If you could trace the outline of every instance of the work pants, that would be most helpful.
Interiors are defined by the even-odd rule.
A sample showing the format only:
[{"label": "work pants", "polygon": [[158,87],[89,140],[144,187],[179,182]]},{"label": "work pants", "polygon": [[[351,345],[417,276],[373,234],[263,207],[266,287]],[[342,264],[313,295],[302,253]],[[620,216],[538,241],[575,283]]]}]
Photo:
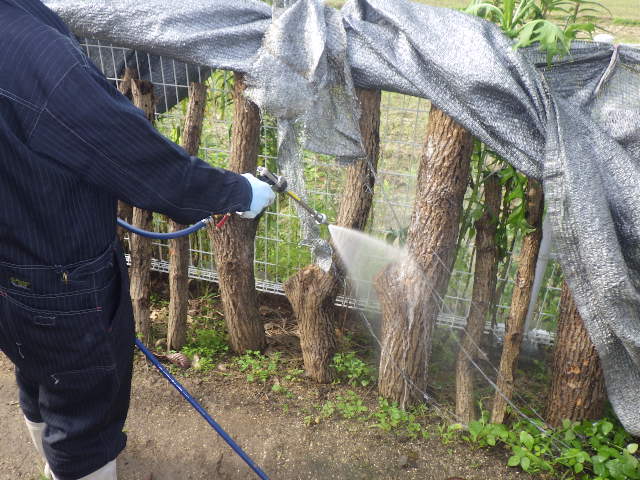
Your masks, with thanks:
[{"label": "work pants", "polygon": [[117,239],[99,256],[90,260],[64,266],[17,266],[0,262],[0,349],[15,363],[20,404],[26,418],[31,422],[44,423],[43,448],[51,470],[58,480],[77,480],[97,470],[117,457],[126,444],[126,437],[122,430],[129,406],[134,336],[134,327],[126,263]]}]

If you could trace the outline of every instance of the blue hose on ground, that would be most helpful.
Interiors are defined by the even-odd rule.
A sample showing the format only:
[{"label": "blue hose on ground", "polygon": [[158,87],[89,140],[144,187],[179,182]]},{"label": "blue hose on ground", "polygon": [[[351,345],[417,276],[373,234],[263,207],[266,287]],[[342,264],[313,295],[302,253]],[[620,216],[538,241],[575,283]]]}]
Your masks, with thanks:
[{"label": "blue hose on ground", "polygon": [[118,225],[138,235],[153,239],[173,239],[188,235],[201,229],[210,223],[210,218],[202,220],[186,228],[175,232],[165,233],[160,233],[143,230],[130,224],[119,218],[117,220]]},{"label": "blue hose on ground", "polygon": [[222,438],[244,461],[256,474],[261,480],[269,480],[269,478],[253,461],[242,449],[208,413],[199,403],[158,360],[146,347],[139,339],[135,339],[135,343],[137,347],[154,365],[161,373],[176,389],[201,415],[214,429]]}]

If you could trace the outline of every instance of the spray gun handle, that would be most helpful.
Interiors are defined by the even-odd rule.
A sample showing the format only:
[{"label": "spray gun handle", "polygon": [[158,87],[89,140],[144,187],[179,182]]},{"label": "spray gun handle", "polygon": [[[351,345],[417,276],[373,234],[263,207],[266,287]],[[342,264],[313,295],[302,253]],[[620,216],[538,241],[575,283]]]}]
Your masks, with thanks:
[{"label": "spray gun handle", "polygon": [[257,167],[257,177],[258,179],[267,183],[272,186],[274,191],[278,193],[284,193],[287,189],[288,185],[286,179],[282,176],[275,175],[269,171],[266,167]]}]

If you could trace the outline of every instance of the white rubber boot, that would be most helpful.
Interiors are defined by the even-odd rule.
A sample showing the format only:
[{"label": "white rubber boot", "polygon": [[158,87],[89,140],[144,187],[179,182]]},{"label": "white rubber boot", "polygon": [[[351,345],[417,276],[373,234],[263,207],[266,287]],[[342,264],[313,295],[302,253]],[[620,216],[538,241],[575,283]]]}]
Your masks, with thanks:
[{"label": "white rubber boot", "polygon": [[[113,460],[102,467],[98,470],[88,475],[83,477],[78,480],[117,480],[116,461],[117,460]],[[53,476],[53,480],[57,480],[54,474]]]},{"label": "white rubber boot", "polygon": [[[55,476],[52,473],[44,455],[43,442],[43,434],[45,427],[44,423],[31,422],[25,416],[25,422],[34,445],[37,450],[45,461],[44,475],[51,480],[57,480]],[[117,480],[116,461],[115,459],[94,472],[78,480]]]},{"label": "white rubber boot", "polygon": [[45,428],[45,424],[43,423],[32,422],[25,417],[24,418],[25,422],[33,443],[36,449],[41,456],[44,461],[45,461],[44,474],[47,478],[52,479],[52,475],[44,453],[43,444],[43,433]]}]

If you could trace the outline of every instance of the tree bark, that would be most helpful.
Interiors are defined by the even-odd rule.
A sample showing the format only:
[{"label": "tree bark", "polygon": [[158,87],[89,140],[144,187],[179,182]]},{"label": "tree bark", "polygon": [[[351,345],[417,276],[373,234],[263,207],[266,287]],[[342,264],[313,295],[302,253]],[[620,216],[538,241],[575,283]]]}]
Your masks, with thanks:
[{"label": "tree bark", "polygon": [[[138,79],[138,73],[136,69],[130,68],[126,68],[122,79],[118,83],[118,90],[131,101],[133,100],[131,83]],[[133,207],[125,202],[119,200],[118,202],[117,213],[118,217],[129,223],[132,223],[133,211]],[[117,226],[117,234],[121,244],[124,246],[127,232],[123,227]]]},{"label": "tree bark", "polygon": [[497,382],[497,390],[494,397],[491,419],[492,423],[503,423],[505,416],[507,403],[507,399],[511,399],[514,387],[514,376],[523,338],[523,329],[530,302],[536,264],[542,236],[543,193],[540,183],[536,180],[530,178],[527,193],[527,207],[526,218],[529,225],[536,230],[525,235],[522,246],[509,315],[507,321],[503,348]]},{"label": "tree bark", "polygon": [[553,427],[559,427],[564,419],[579,421],[586,419],[597,419],[602,417],[606,398],[604,377],[597,352],[585,328],[568,285],[564,283],[562,292],[552,371],[553,375],[551,387],[546,409],[546,420]]},{"label": "tree bark", "polygon": [[[170,296],[167,341],[167,349],[181,350],[186,341],[187,317],[189,295],[188,288],[188,271],[190,263],[190,244],[188,236],[169,240],[169,278]],[[207,86],[200,83],[192,83],[189,94],[189,99],[182,139],[182,146],[191,156],[197,156],[199,148],[207,96]],[[186,228],[169,218],[169,230],[173,232]]]},{"label": "tree bark", "polygon": [[496,242],[497,225],[501,202],[501,189],[499,181],[496,175],[490,175],[484,183],[485,209],[484,214],[476,223],[476,257],[471,307],[457,359],[456,370],[456,414],[460,422],[468,424],[475,419],[474,382],[473,368],[471,360],[477,358],[485,324],[496,289],[498,248]]},{"label": "tree bark", "polygon": [[336,338],[334,329],[335,299],[338,290],[339,282],[334,271],[326,272],[315,265],[309,265],[292,276],[285,284],[285,291],[297,318],[304,364],[305,374],[310,378],[320,383],[329,383],[333,377],[330,367],[331,362],[336,349]]},{"label": "tree bark", "polygon": [[[263,325],[258,310],[257,294],[255,288],[254,263],[254,242],[258,224],[257,220],[248,220],[232,215],[222,228],[209,227],[208,231],[214,247],[222,303],[231,347],[237,353],[242,353],[248,350],[263,350],[267,344]],[[240,173],[256,172],[260,132],[260,113],[258,107],[244,96],[245,84],[242,75],[235,73],[234,99],[235,109],[232,131],[232,143],[228,169]]]},{"label": "tree bark", "polygon": [[[314,265],[310,265],[293,275],[285,284],[285,292],[290,301],[299,326],[301,345],[306,375],[320,383],[326,383],[332,380],[330,365],[336,348],[335,327],[335,299],[338,292],[342,274],[338,258],[334,254],[332,270],[326,272]],[[336,225],[353,229],[362,230],[366,224],[372,204],[379,151],[379,136],[381,91],[358,89],[357,92],[361,108],[360,127],[366,154],[364,158],[354,160],[347,169],[346,179]]]},{"label": "tree bark", "polygon": [[437,108],[432,107],[417,180],[416,200],[407,238],[408,260],[390,266],[375,280],[382,312],[382,347],[378,386],[380,394],[404,408],[421,401],[427,385],[427,368],[431,348],[432,332],[442,305],[442,298],[445,293],[454,259],[463,200],[469,177],[472,137],[466,130]]},{"label": "tree bark", "polygon": [[[130,238],[131,254],[130,283],[130,289],[137,334],[147,344],[150,340],[150,324],[149,320],[150,308],[150,293],[151,239],[132,234]],[[155,101],[152,84],[148,81],[132,80],[130,84],[133,103],[144,112],[150,122],[154,122],[155,108]],[[152,212],[135,207],[133,211],[133,225],[148,231],[152,225]]]}]

